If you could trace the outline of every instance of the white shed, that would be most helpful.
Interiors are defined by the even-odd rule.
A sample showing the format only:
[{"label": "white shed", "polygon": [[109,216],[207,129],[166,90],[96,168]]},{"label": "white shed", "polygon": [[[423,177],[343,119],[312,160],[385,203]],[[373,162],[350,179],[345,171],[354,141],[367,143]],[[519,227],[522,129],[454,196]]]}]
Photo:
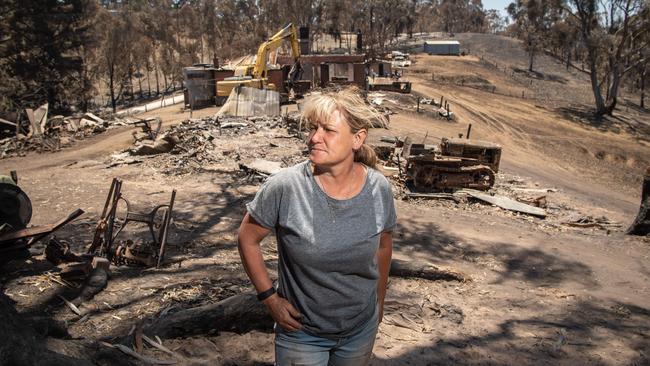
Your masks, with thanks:
[{"label": "white shed", "polygon": [[460,55],[460,45],[459,41],[455,40],[441,40],[437,41],[424,41],[424,52],[425,52],[431,55]]}]

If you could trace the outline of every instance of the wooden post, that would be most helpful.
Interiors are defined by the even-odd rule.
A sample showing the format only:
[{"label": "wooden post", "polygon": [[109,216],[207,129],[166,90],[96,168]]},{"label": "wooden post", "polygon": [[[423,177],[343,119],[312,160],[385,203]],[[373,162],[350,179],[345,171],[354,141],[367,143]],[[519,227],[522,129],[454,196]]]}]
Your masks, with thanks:
[{"label": "wooden post", "polygon": [[417,99],[417,113],[421,112],[420,111],[420,96],[418,96]]},{"label": "wooden post", "polygon": [[472,124],[470,123],[467,130],[466,137],[468,139],[470,138],[471,128],[472,128]]}]

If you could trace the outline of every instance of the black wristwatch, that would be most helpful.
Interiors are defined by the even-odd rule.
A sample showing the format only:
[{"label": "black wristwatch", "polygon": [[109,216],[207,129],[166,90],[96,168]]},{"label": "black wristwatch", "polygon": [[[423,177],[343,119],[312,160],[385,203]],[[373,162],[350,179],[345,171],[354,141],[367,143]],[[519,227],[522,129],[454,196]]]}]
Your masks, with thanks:
[{"label": "black wristwatch", "polygon": [[267,290],[259,293],[257,294],[257,298],[259,301],[263,301],[271,296],[276,293],[275,287],[272,287]]}]

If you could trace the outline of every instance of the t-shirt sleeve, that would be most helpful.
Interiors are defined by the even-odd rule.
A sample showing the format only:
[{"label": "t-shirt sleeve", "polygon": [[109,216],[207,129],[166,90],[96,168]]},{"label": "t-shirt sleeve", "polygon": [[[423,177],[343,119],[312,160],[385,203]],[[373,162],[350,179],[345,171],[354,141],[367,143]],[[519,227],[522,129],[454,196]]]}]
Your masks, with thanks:
[{"label": "t-shirt sleeve", "polygon": [[248,213],[261,225],[269,229],[274,229],[278,222],[279,218],[279,214],[282,197],[282,189],[281,180],[277,175],[273,175],[263,184],[256,194],[253,200],[246,205]]},{"label": "t-shirt sleeve", "polygon": [[395,207],[393,194],[391,185],[386,178],[383,180],[382,199],[384,200],[385,214],[385,219],[383,229],[382,231],[392,231],[396,225],[397,220],[397,216]]}]

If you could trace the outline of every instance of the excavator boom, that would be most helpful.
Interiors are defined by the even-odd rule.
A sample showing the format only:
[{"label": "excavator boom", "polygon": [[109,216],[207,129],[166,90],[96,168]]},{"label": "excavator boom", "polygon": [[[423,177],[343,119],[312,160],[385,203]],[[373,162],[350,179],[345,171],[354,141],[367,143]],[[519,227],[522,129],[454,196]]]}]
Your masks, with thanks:
[{"label": "excavator boom", "polygon": [[267,61],[268,53],[276,49],[280,46],[284,39],[289,38],[291,45],[291,49],[294,62],[298,62],[300,55],[297,33],[295,27],[291,22],[288,25],[279,31],[268,40],[261,44],[257,51],[256,62],[253,71],[253,78],[266,78],[268,73],[267,66]]},{"label": "excavator boom", "polygon": [[289,87],[291,88],[294,82],[299,79],[302,69],[299,60],[300,56],[300,52],[297,34],[295,26],[291,23],[289,24],[260,45],[257,54],[255,64],[241,67],[235,72],[235,76],[217,82],[217,98],[223,98],[228,97],[234,87],[241,86],[253,87],[260,89],[274,89],[278,87],[268,83],[268,73],[267,62],[268,54],[280,47],[283,41],[288,38],[290,42],[292,55],[294,59],[294,64],[289,73]]}]

